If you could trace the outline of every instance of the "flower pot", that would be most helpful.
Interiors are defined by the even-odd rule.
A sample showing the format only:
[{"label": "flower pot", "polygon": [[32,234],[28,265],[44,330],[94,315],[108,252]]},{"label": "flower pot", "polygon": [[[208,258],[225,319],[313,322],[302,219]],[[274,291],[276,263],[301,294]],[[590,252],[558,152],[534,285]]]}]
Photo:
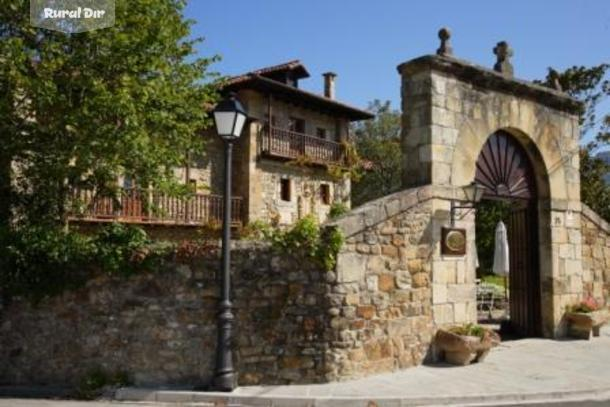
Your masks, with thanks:
[{"label": "flower pot", "polygon": [[606,309],[599,310],[588,312],[567,312],[565,316],[568,323],[568,336],[573,338],[589,340],[592,332],[592,335],[598,337],[601,326],[607,323],[610,318],[610,312]]},{"label": "flower pot", "polygon": [[473,362],[482,362],[488,354],[491,348],[499,343],[499,336],[491,331],[485,333],[483,338],[475,336],[460,335],[446,330],[440,329],[437,333],[435,339],[435,344],[442,353],[446,362],[456,365],[467,365]]}]

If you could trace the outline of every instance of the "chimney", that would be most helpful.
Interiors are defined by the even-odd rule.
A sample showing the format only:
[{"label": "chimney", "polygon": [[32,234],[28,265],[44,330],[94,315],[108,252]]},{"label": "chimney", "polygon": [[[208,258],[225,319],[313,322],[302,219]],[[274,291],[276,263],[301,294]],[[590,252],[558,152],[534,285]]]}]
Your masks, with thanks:
[{"label": "chimney", "polygon": [[324,80],[324,96],[330,99],[335,99],[335,79],[337,75],[335,73],[331,72],[327,72],[323,74]]}]

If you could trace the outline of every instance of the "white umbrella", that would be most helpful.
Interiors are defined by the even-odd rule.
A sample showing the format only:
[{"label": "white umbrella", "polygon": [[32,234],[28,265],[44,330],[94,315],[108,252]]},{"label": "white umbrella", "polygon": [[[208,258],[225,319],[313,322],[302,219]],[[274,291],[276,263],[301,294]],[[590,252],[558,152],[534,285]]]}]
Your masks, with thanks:
[{"label": "white umbrella", "polygon": [[507,231],[504,224],[501,220],[496,226],[495,235],[495,246],[494,255],[493,270],[494,274],[503,276],[507,276],[509,273],[509,248],[508,244]]},{"label": "white umbrella", "polygon": [[493,273],[504,277],[505,295],[505,299],[508,300],[508,296],[507,277],[509,273],[510,264],[509,259],[509,250],[507,232],[506,228],[503,222],[499,221],[496,227],[495,234],[495,244],[493,268]]}]

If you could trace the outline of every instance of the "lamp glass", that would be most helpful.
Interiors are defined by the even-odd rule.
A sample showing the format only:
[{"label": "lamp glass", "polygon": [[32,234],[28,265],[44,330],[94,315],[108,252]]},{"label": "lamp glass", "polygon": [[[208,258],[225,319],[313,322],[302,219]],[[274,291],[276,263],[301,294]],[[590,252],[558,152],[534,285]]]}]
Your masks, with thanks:
[{"label": "lamp glass", "polygon": [[475,183],[475,192],[474,201],[475,203],[480,202],[483,197],[486,188],[483,186],[477,183]]},{"label": "lamp glass", "polygon": [[468,202],[475,203],[479,202],[482,198],[485,191],[485,188],[481,185],[475,182],[473,182],[468,185],[463,187],[464,193]]},{"label": "lamp glass", "polygon": [[236,116],[238,113],[234,111],[214,111],[214,119],[218,135],[224,138],[234,138],[234,125],[236,121]]},{"label": "lamp glass", "polygon": [[463,190],[465,195],[468,202],[473,202],[475,197],[475,191],[476,185],[474,182],[463,187]]},{"label": "lamp glass", "polygon": [[235,123],[233,130],[233,137],[236,138],[240,137],[244,124],[246,120],[246,116],[244,114],[238,113],[236,118]]}]

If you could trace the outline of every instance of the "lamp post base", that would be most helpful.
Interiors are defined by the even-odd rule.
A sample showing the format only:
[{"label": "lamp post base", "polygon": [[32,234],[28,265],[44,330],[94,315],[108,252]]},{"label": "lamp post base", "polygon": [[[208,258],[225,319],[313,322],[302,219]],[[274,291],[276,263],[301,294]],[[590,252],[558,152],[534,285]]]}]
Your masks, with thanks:
[{"label": "lamp post base", "polygon": [[216,391],[227,392],[232,392],[237,386],[236,381],[236,377],[234,372],[227,372],[214,376],[212,383],[212,390]]}]

